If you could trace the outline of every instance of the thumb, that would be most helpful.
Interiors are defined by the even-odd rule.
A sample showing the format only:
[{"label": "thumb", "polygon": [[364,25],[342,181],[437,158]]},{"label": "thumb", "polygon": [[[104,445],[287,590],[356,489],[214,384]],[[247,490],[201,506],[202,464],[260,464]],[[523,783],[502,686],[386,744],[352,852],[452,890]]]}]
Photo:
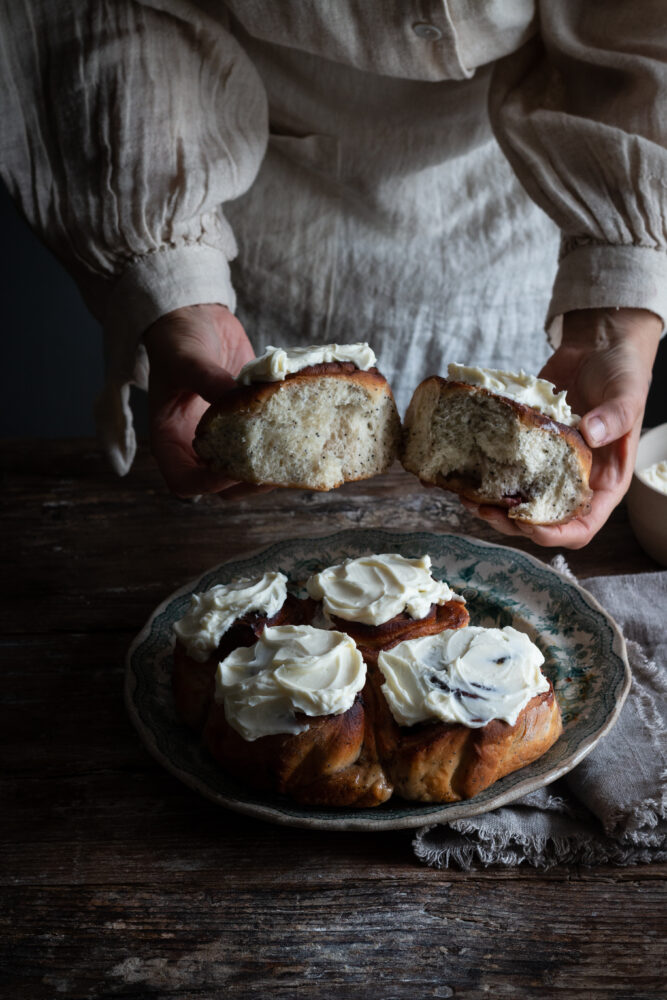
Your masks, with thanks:
[{"label": "thumb", "polygon": [[614,442],[630,432],[642,415],[643,407],[641,399],[634,396],[623,394],[607,400],[602,404],[586,413],[582,418],[579,429],[589,446],[595,448]]},{"label": "thumb", "polygon": [[213,403],[236,385],[235,380],[229,372],[213,363],[198,361],[196,367],[192,372],[189,381],[190,387],[207,402]]},{"label": "thumb", "polygon": [[166,383],[170,386],[175,386],[200,396],[209,403],[214,402],[236,385],[232,374],[222,367],[206,353],[200,349],[194,350],[185,350],[181,348],[175,355],[169,358],[169,371]]}]

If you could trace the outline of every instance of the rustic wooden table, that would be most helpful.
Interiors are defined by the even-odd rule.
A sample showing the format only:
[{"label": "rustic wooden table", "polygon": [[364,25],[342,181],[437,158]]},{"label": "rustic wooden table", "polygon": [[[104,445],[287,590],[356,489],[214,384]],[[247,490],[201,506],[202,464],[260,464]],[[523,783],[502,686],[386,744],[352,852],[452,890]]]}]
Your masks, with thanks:
[{"label": "rustic wooden table", "polygon": [[[484,527],[400,471],[326,495],[278,492],[228,505],[209,497],[194,505],[169,497],[149,457],[142,452],[128,478],[115,479],[91,442],[24,442],[3,445],[5,556],[3,562],[3,776],[0,994],[8,998],[279,998],[308,997],[391,1000],[456,997],[649,998],[666,997],[664,943],[665,867],[532,870],[435,871],[419,864],[411,853],[411,831],[370,834],[317,832],[273,826],[222,809],[189,790],[153,762],[129,722],[123,702],[124,654],[134,636],[159,600],[209,566],[285,536],[324,534],[350,527],[462,531],[491,539]],[[656,565],[637,548],[622,509],[587,549],[565,555],[578,576],[656,570]],[[554,553],[521,546],[547,559]]]}]

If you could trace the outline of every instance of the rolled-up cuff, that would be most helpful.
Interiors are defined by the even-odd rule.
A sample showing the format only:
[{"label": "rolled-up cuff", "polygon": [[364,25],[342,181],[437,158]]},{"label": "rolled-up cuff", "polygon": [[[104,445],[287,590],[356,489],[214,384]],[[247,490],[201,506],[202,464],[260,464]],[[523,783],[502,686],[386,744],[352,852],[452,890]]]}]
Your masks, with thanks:
[{"label": "rolled-up cuff", "polygon": [[134,338],[135,344],[147,328],[163,315],[177,308],[204,303],[216,303],[227,306],[232,312],[235,307],[235,294],[231,283],[229,263],[221,250],[201,244],[191,244],[180,248],[161,250],[147,255],[129,265],[114,285],[107,303],[104,327],[113,337]]},{"label": "rolled-up cuff", "polygon": [[585,245],[573,249],[561,259],[553,289],[546,324],[552,346],[557,347],[560,340],[560,317],[571,310],[597,308],[637,308],[649,310],[661,318],[664,329],[667,324],[667,252],[644,247],[600,245]]},{"label": "rolled-up cuff", "polygon": [[136,451],[136,442],[130,404],[130,385],[147,388],[148,362],[141,338],[145,330],[160,317],[178,308],[196,304],[217,303],[234,310],[236,299],[231,282],[229,264],[223,252],[212,247],[196,244],[174,249],[167,249],[146,255],[129,266],[116,282],[107,301],[104,318],[106,384],[96,403],[96,419],[98,435],[116,472],[122,476],[129,471]]}]

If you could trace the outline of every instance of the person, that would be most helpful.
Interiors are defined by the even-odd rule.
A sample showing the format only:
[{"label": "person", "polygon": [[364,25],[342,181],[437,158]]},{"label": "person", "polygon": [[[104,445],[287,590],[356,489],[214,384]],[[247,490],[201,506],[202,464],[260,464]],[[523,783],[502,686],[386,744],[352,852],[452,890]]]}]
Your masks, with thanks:
[{"label": "person", "polygon": [[130,383],[149,387],[152,449],[169,487],[181,496],[213,491],[234,496],[235,486],[201,467],[191,447],[194,427],[207,404],[228,390],[242,364],[269,344],[369,341],[402,409],[419,381],[454,360],[541,373],[567,392],[594,455],[592,512],[562,527],[519,527],[492,507],[476,511],[506,535],[531,533],[537,544],[579,547],[588,542],[623,496],[629,482],[656,350],[667,313],[666,7],[658,0],[563,0],[558,4],[526,0],[404,2],[397,0],[105,0],[4,0],[2,177],[29,222],[69,269],[104,330],[107,380],[98,402],[98,424],[113,463],[121,474],[131,466],[135,445],[129,401]]}]

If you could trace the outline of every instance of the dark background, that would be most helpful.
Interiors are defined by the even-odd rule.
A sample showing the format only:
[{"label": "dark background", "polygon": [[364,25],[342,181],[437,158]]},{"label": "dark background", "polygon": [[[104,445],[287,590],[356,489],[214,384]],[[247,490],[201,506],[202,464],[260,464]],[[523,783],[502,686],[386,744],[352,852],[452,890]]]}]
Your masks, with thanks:
[{"label": "dark background", "polygon": [[[103,381],[102,340],[98,324],[87,311],[72,280],[52,255],[37,239],[20,216],[4,187],[0,183],[0,231],[2,235],[2,299],[3,361],[0,385],[0,434],[4,437],[54,437],[86,436],[94,434],[93,403]],[[647,428],[667,421],[667,338],[662,338],[644,423]],[[137,392],[134,397],[135,424],[140,437],[146,433],[146,408],[144,394]]]}]

